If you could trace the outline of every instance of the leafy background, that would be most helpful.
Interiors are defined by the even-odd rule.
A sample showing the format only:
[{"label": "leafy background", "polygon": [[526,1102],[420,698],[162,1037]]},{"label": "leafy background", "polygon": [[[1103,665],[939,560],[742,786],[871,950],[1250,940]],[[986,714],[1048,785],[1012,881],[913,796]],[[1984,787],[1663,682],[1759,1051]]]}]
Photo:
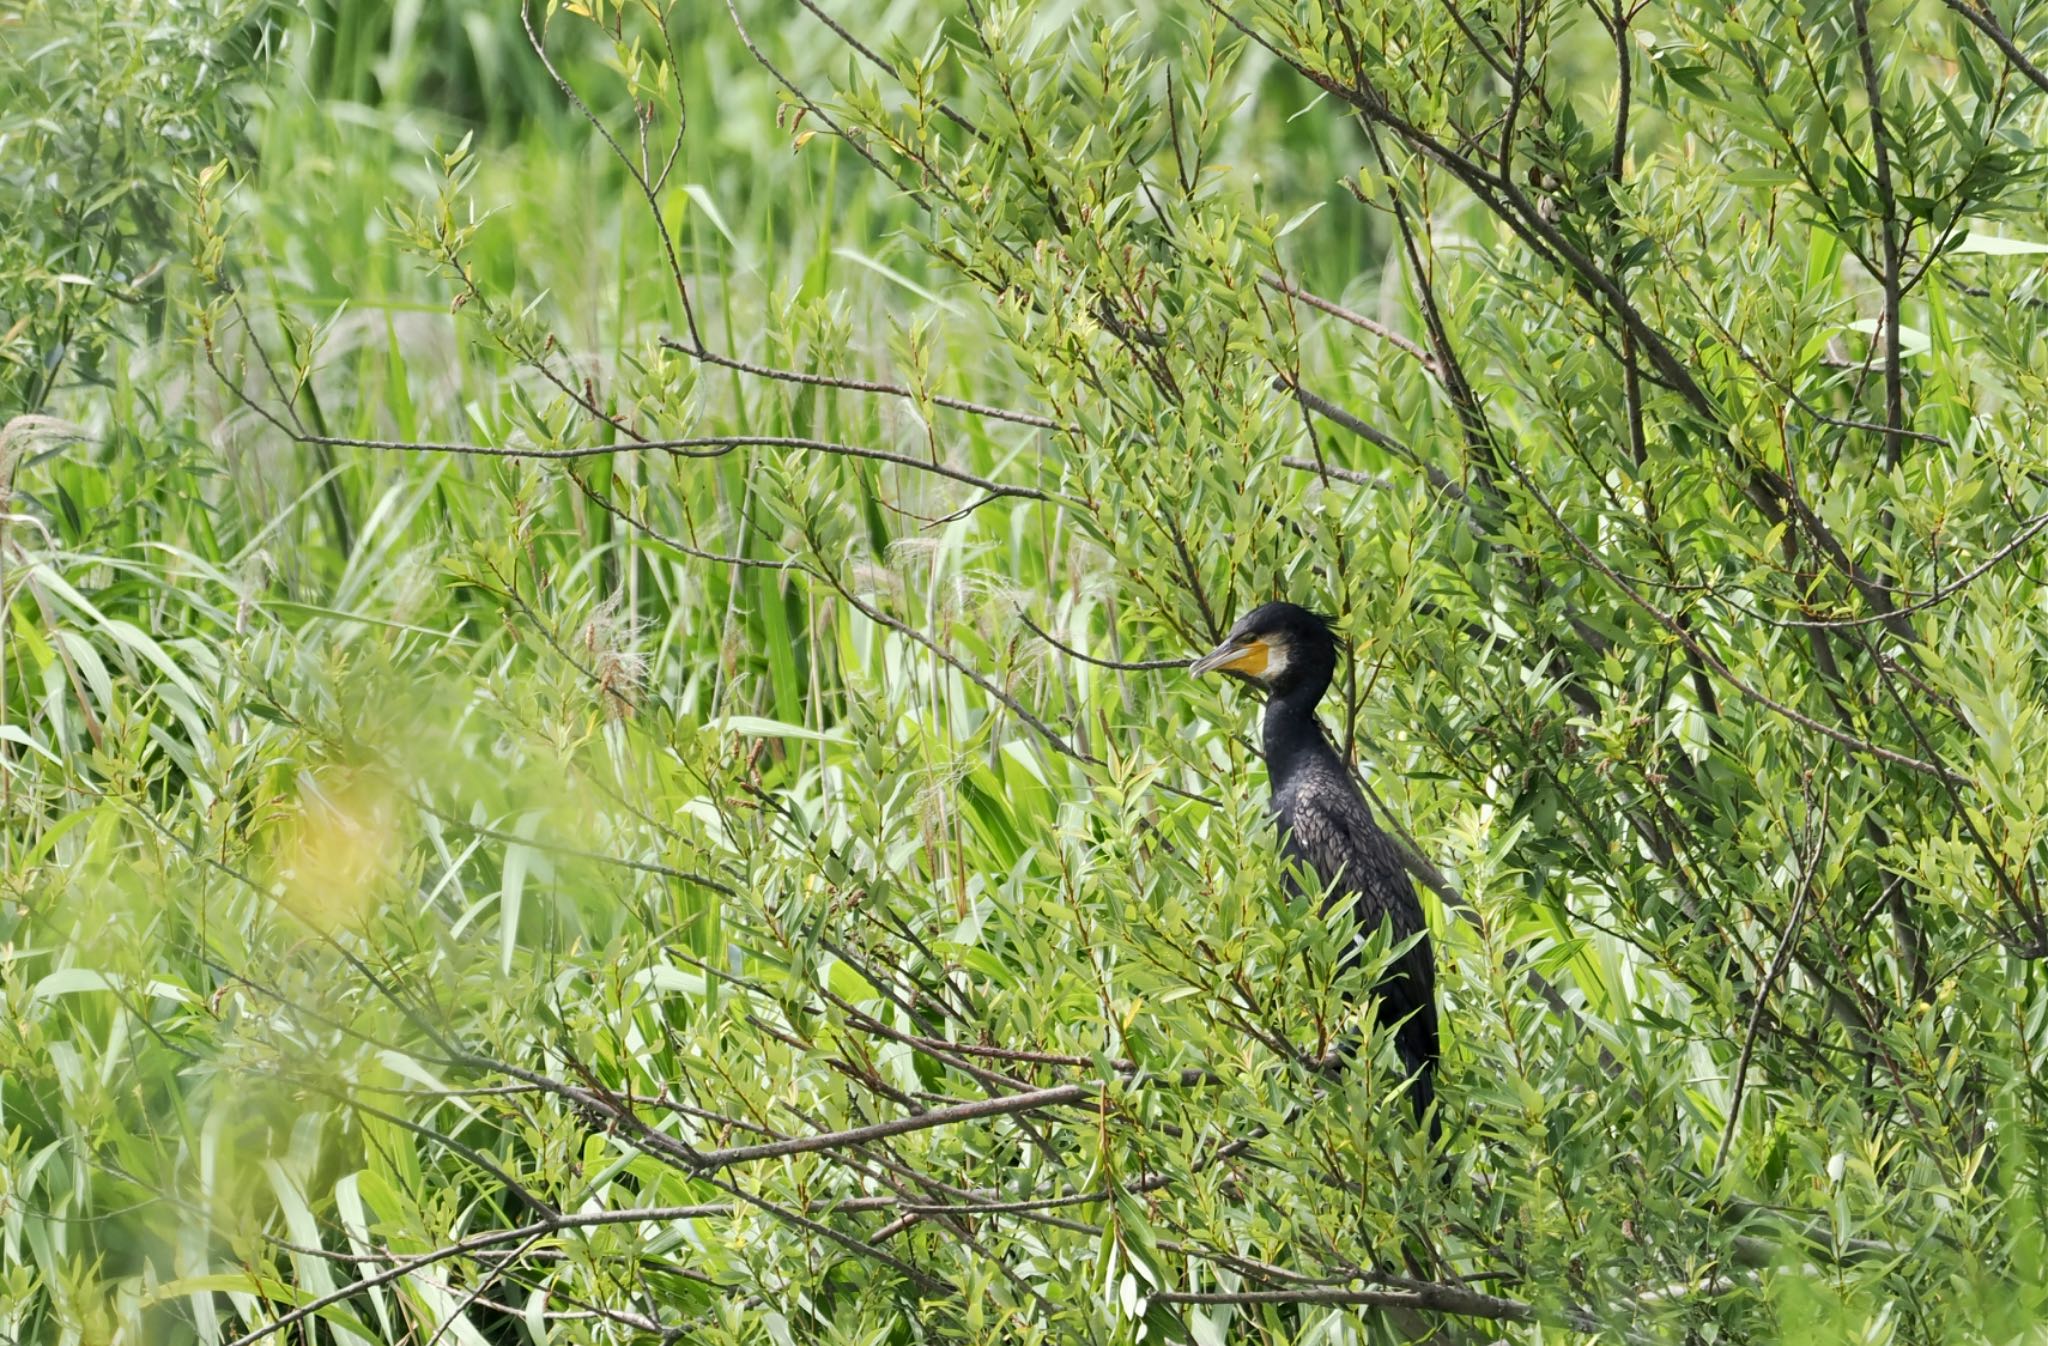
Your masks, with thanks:
[{"label": "leafy background", "polygon": [[[280,8],[31,1],[0,14],[1,840],[0,1335],[19,1342],[826,1340],[2037,1340],[2043,1317],[2043,777],[2040,106],[2038,9],[1950,4],[1147,6],[580,6],[520,11],[450,0]],[[1286,900],[1263,826],[1251,698],[1179,671],[1238,610],[1283,593],[1334,614],[1351,652],[1325,719],[1413,853],[1436,935],[1447,1036],[1441,1157],[1415,1132],[1386,1061],[1332,1080],[1304,1062],[1354,1017],[1313,906]]]}]

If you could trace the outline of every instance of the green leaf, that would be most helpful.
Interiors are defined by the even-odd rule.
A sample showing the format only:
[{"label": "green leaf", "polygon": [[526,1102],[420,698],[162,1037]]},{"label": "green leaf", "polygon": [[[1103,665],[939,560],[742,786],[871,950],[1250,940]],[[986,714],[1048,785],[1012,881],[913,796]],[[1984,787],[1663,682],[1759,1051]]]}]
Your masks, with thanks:
[{"label": "green leaf", "polygon": [[828,743],[845,743],[849,737],[841,730],[819,730],[770,718],[748,715],[728,715],[706,722],[706,729],[715,733],[726,733],[755,738],[789,738]]},{"label": "green leaf", "polygon": [[1948,249],[1949,253],[2001,256],[2048,254],[2048,243],[2044,243],[1973,231],[1966,234]]}]

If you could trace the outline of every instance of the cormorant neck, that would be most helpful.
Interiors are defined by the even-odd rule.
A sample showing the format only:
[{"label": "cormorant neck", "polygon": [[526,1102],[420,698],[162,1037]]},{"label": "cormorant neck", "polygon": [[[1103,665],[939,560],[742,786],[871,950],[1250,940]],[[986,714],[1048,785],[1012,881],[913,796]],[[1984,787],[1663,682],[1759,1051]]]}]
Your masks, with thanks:
[{"label": "cormorant neck", "polygon": [[1263,749],[1273,787],[1278,789],[1296,768],[1313,755],[1335,755],[1314,713],[1331,680],[1331,668],[1303,669],[1305,675],[1273,690],[1263,717]]}]

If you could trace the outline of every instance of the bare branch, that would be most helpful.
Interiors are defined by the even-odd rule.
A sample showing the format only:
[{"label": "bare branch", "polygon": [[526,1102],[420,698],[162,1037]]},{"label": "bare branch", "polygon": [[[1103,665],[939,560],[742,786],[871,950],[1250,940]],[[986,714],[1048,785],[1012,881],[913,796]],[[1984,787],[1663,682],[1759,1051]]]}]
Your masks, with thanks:
[{"label": "bare branch", "polygon": [[[719,354],[704,348],[695,348],[670,338],[662,338],[661,345],[703,362],[745,374],[777,381],[913,400],[919,396],[912,388],[888,383],[816,374],[762,365]],[[1078,433],[1078,429],[1040,415],[934,394],[929,398],[932,403],[978,417],[1068,433]]]},{"label": "bare branch", "polygon": [[1376,336],[1415,358],[1433,377],[1438,372],[1436,360],[1424,347],[1398,332],[1370,318],[1314,294],[1272,271],[1261,271],[1261,283],[1297,299],[1320,311]]},{"label": "bare branch", "polygon": [[2044,92],[2048,92],[2048,73],[2030,59],[1980,0],[1942,0],[1948,7],[1991,40],[2011,65]]}]

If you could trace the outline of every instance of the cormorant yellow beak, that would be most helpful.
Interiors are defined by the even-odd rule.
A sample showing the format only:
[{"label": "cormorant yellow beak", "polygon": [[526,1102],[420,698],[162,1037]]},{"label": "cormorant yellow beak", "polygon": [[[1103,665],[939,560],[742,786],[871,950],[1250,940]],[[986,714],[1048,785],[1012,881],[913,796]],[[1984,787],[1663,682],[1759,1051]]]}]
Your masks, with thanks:
[{"label": "cormorant yellow beak", "polygon": [[1269,645],[1264,639],[1255,637],[1248,641],[1227,640],[1209,653],[1193,661],[1188,669],[1192,675],[1200,675],[1219,670],[1255,677],[1264,673],[1269,663]]}]

